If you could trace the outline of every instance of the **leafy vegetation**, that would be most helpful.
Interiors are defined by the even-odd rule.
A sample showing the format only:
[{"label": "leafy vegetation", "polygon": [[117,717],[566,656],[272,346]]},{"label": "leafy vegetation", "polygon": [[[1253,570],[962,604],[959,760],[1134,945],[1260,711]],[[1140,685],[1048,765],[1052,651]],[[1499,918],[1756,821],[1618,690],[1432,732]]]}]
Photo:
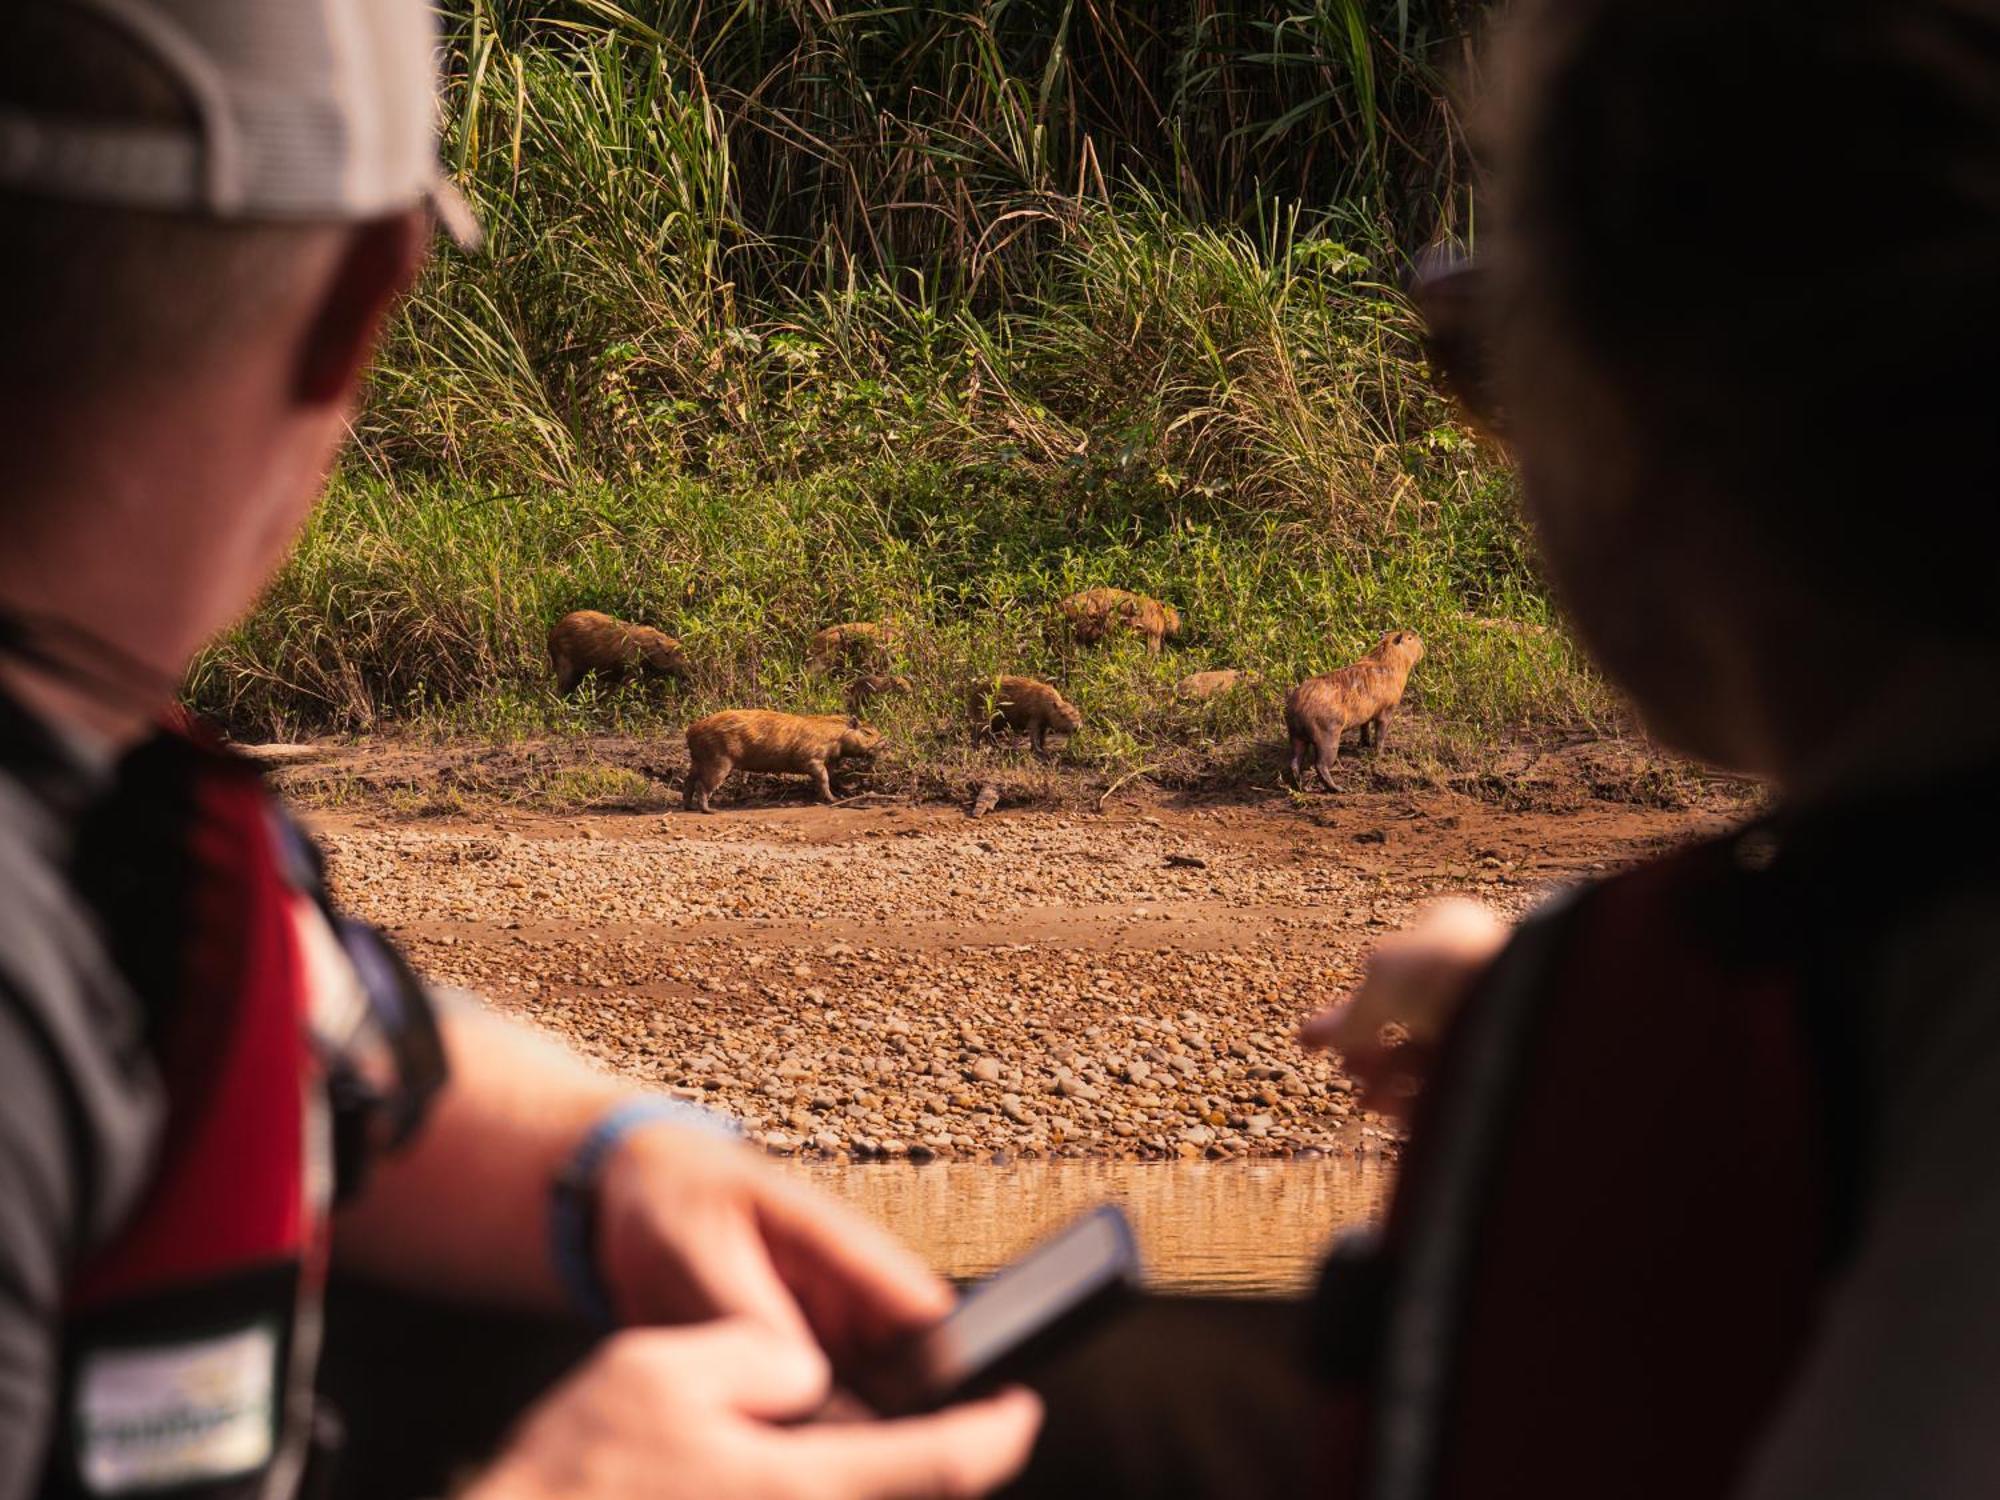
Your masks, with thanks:
[{"label": "leafy vegetation", "polygon": [[[913,695],[872,709],[907,755],[965,740],[964,685],[1005,667],[1055,678],[1088,716],[1071,758],[1125,768],[1267,732],[1284,685],[1350,658],[1392,625],[1419,629],[1432,647],[1412,692],[1433,720],[1471,734],[1602,719],[1609,701],[1548,616],[1502,459],[1459,428],[1427,382],[1401,287],[1409,249],[1464,228],[1457,125],[1441,75],[1458,64],[1474,14],[1445,0],[1204,0],[1189,6],[996,0],[879,8],[758,0],[719,12],[677,0],[532,9],[516,0],[462,0],[452,14],[451,153],[491,236],[483,255],[439,257],[385,347],[352,455],[298,554],[252,617],[196,666],[193,698],[246,734],[410,724],[493,731],[660,729],[722,704],[835,709],[843,684],[806,671],[805,640],[833,621],[892,616],[907,623]],[[657,625],[684,640],[698,676],[686,695],[635,688],[555,699],[542,643],[554,618],[584,606]],[[1049,626],[1054,599],[1098,582],[1145,590],[1182,607],[1189,634],[1156,660],[1133,646],[1080,654]],[[1264,685],[1203,710],[1173,704],[1177,676],[1221,665],[1258,669]]]}]

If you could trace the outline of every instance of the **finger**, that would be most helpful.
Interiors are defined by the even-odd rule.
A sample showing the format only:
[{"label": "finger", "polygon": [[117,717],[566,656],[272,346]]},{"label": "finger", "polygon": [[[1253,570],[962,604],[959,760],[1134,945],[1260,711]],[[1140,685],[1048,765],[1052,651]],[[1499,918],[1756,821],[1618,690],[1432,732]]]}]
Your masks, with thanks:
[{"label": "finger", "polygon": [[773,1262],[772,1251],[752,1214],[738,1207],[717,1217],[705,1230],[689,1226],[688,1239],[699,1248],[689,1267],[690,1278],[718,1316],[749,1318],[780,1335],[796,1339],[809,1337],[809,1320]]},{"label": "finger", "polygon": [[764,1231],[780,1273],[824,1341],[836,1345],[866,1341],[929,1326],[950,1311],[954,1299],[947,1285],[915,1254],[876,1223],[817,1191],[775,1177],[758,1200]]},{"label": "finger", "polygon": [[804,1337],[787,1337],[752,1319],[732,1318],[689,1327],[628,1330],[614,1336],[606,1354],[616,1364],[631,1360],[645,1367],[651,1377],[681,1400],[691,1390],[743,1415],[763,1420],[783,1420],[811,1413],[823,1403],[830,1388],[831,1375],[825,1357]]},{"label": "finger", "polygon": [[981,1401],[951,1408],[935,1415],[853,1426],[802,1429],[789,1437],[784,1461],[814,1485],[808,1492],[835,1500],[966,1500],[985,1495],[1020,1471],[1029,1457],[1043,1415],[1040,1400],[1026,1390],[1011,1390]]},{"label": "finger", "polygon": [[1298,1039],[1308,1050],[1318,1050],[1338,1047],[1340,1037],[1344,1035],[1348,1018],[1353,1008],[1353,997],[1349,996],[1304,1021],[1299,1027]]}]

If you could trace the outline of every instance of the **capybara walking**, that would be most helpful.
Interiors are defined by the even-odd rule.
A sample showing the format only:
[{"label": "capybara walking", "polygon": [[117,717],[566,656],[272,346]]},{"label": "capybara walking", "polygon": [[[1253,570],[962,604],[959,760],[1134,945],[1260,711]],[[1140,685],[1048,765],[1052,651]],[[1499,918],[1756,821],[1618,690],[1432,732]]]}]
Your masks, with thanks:
[{"label": "capybara walking", "polygon": [[727,710],[692,723],[685,731],[691,764],[684,790],[684,808],[710,812],[710,796],[736,770],[807,775],[813,779],[821,802],[834,802],[828,771],[829,762],[844,759],[872,760],[883,740],[880,732],[852,717],[836,715],[801,716],[762,710]]},{"label": "capybara walking", "polygon": [[1175,696],[1183,701],[1202,702],[1221,696],[1241,686],[1251,685],[1261,680],[1260,674],[1253,670],[1237,669],[1219,669],[1191,674],[1179,680],[1175,688]]},{"label": "capybara walking", "polygon": [[622,682],[628,674],[685,681],[689,670],[679,641],[651,627],[626,623],[598,611],[581,609],[564,616],[551,629],[547,643],[559,693],[568,696],[585,677],[594,674],[611,686]]},{"label": "capybara walking", "polygon": [[876,673],[860,676],[849,684],[846,694],[846,700],[850,713],[858,713],[875,698],[892,695],[905,695],[913,691],[913,683],[909,677],[901,674],[887,674]]},{"label": "capybara walking", "polygon": [[1032,678],[1005,675],[994,682],[976,684],[971,693],[973,715],[982,723],[987,734],[998,735],[1007,732],[1028,735],[1037,754],[1047,755],[1046,738],[1051,730],[1071,736],[1081,725],[1083,715],[1051,685]]},{"label": "capybara walking", "polygon": [[869,671],[884,671],[890,664],[892,653],[902,636],[899,628],[892,623],[861,621],[834,625],[817,632],[808,645],[807,664],[816,671],[826,671],[838,665]]},{"label": "capybara walking", "polygon": [[1072,594],[1059,602],[1057,609],[1070,624],[1076,641],[1087,646],[1100,642],[1114,629],[1128,629],[1143,636],[1151,653],[1159,653],[1164,638],[1180,636],[1182,621],[1177,609],[1151,597],[1116,588],[1099,587]]},{"label": "capybara walking", "polygon": [[1332,771],[1344,730],[1359,726],[1361,745],[1381,749],[1388,719],[1401,701],[1410,671],[1423,655],[1423,644],[1414,631],[1398,630],[1385,635],[1365,657],[1353,665],[1300,682],[1286,697],[1285,716],[1291,749],[1291,770],[1294,784],[1302,788],[1306,758],[1311,753],[1318,780],[1326,790],[1333,791]]}]

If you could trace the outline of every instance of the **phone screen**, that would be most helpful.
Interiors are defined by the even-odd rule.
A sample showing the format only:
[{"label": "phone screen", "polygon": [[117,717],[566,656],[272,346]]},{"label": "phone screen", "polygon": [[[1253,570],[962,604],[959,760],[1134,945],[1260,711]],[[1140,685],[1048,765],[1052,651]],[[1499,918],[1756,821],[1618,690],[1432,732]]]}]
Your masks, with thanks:
[{"label": "phone screen", "polygon": [[1024,1360],[1082,1332],[1138,1283],[1139,1261],[1130,1223],[1116,1206],[1105,1205],[1081,1217],[1007,1267],[968,1291],[948,1317],[849,1384],[877,1411],[887,1414],[925,1409],[1015,1372]]}]

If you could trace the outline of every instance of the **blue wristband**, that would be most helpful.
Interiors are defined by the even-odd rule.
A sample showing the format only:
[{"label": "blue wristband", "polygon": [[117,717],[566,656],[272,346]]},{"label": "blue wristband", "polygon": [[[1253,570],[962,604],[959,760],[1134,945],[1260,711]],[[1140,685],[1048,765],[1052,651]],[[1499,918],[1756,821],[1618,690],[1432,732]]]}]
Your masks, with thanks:
[{"label": "blue wristband", "polygon": [[735,1121],[701,1106],[670,1097],[653,1095],[631,1098],[613,1107],[590,1129],[551,1184],[548,1222],[553,1272],[575,1309],[594,1325],[605,1330],[616,1325],[616,1315],[602,1273],[597,1250],[597,1212],[599,1179],[604,1161],[623,1139],[639,1128],[662,1122],[736,1139],[741,1133]]}]

